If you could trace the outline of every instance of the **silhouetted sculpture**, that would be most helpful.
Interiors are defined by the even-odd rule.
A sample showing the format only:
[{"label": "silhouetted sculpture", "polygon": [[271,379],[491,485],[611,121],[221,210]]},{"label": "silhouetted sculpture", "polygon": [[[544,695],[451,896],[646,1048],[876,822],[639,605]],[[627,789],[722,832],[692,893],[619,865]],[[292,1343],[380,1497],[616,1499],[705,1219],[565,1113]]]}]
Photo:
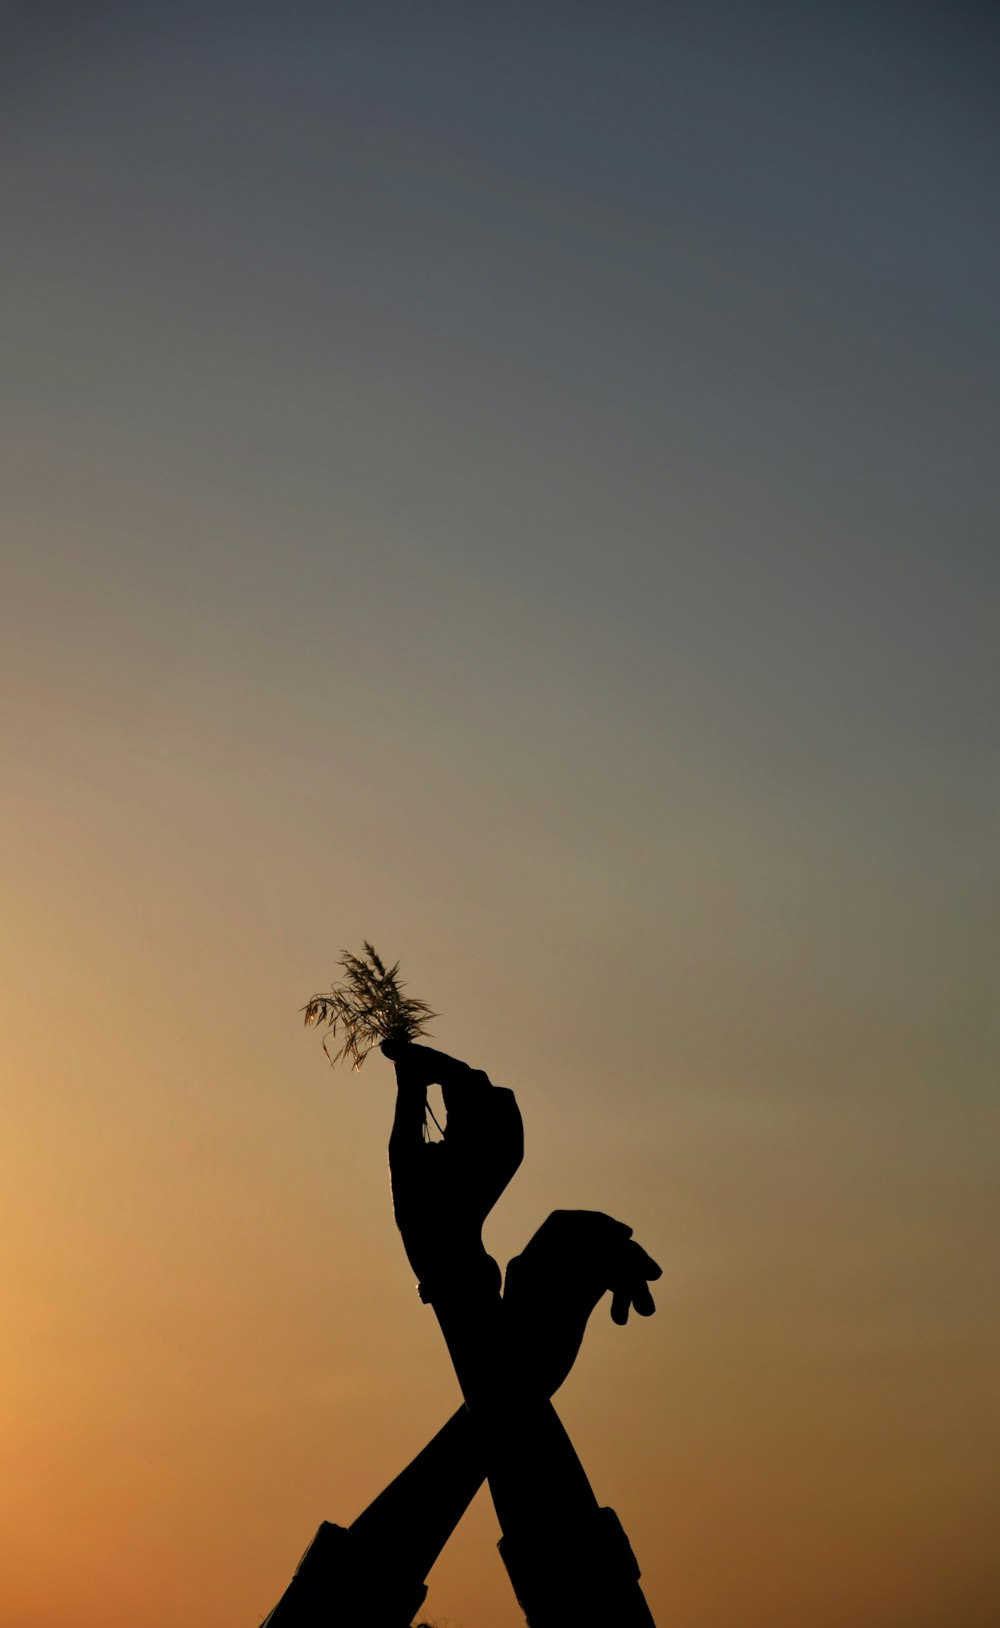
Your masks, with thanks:
[{"label": "silhouetted sculpture", "polygon": [[[614,1511],[599,1508],[585,1472],[549,1399],[571,1369],[591,1310],[610,1288],[613,1320],[624,1323],[632,1306],[643,1316],[654,1311],[648,1284],[661,1270],[632,1239],[629,1227],[597,1212],[554,1212],[509,1266],[502,1298],[500,1271],[481,1243],[482,1225],[524,1156],[522,1126],[513,1092],[492,1086],[486,1075],[426,1046],[384,1046],[396,1063],[397,1103],[389,1150],[393,1210],[422,1297],[436,1311],[466,1402],[426,1447],[347,1529],[323,1522],[287,1591],[261,1628],[407,1628],[426,1596],[425,1577],[486,1474],[503,1533],[499,1549],[530,1628],[602,1628],[609,1623],[648,1628],[653,1622],[638,1584],[639,1568]],[[441,1141],[424,1139],[426,1092],[431,1083],[441,1084],[447,1117]]]}]

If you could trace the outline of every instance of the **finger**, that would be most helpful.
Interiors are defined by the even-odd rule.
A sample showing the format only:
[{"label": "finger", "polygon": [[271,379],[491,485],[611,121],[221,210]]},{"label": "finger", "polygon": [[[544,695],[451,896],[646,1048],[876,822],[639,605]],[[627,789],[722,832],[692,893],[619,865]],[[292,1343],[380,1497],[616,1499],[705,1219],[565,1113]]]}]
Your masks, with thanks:
[{"label": "finger", "polygon": [[494,1088],[487,1074],[481,1070],[474,1070],[467,1065],[447,1058],[448,1067],[439,1068],[434,1075],[435,1082],[441,1084],[444,1107],[449,1119],[461,1119],[469,1111],[480,1111],[492,1098]]},{"label": "finger", "polygon": [[647,1281],[657,1281],[662,1275],[662,1269],[653,1259],[638,1243],[633,1240],[629,1243],[630,1269]]},{"label": "finger", "polygon": [[426,1095],[425,1088],[420,1084],[408,1079],[397,1072],[397,1093],[393,1123],[389,1141],[390,1164],[394,1169],[404,1163],[411,1163],[423,1154]]},{"label": "finger", "polygon": [[632,1303],[636,1312],[643,1317],[650,1317],[655,1312],[655,1305],[647,1284],[643,1281],[638,1281],[632,1290]]},{"label": "finger", "polygon": [[381,1043],[380,1049],[384,1055],[395,1063],[418,1075],[425,1084],[454,1085],[488,1087],[491,1082],[482,1070],[473,1070],[468,1064],[437,1049],[414,1042],[388,1040]]},{"label": "finger", "polygon": [[611,1315],[612,1321],[619,1326],[624,1326],[627,1322],[632,1298],[627,1288],[618,1285],[613,1292]]},{"label": "finger", "polygon": [[437,1060],[440,1055],[431,1049],[410,1043],[394,1042],[382,1042],[381,1050],[395,1065],[397,1084],[418,1085],[425,1089],[439,1078]]}]

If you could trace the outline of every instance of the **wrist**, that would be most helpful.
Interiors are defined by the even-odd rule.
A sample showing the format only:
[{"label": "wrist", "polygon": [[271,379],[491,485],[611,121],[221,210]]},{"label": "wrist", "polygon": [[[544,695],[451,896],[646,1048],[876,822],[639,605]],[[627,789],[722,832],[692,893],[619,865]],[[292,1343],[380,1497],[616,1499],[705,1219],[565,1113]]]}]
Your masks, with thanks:
[{"label": "wrist", "polygon": [[429,1266],[427,1270],[421,1272],[417,1288],[421,1300],[438,1308],[458,1304],[467,1307],[474,1302],[482,1300],[499,1300],[502,1279],[500,1269],[496,1262],[487,1252],[480,1241],[466,1248],[459,1249]]}]

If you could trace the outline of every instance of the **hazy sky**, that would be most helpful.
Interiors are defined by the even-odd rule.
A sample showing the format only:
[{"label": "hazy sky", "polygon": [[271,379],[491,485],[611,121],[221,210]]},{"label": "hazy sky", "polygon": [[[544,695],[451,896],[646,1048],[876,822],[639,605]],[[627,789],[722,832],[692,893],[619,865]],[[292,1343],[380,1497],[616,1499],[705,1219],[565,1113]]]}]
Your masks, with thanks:
[{"label": "hazy sky", "polygon": [[[991,1628],[1000,1591],[994,1532],[1000,1477],[996,961],[996,505],[1000,30],[985,4],[642,4],[36,3],[0,6],[3,870],[3,1127],[0,1192],[1,1622],[20,1628],[256,1628],[322,1518],[348,1523],[455,1406],[456,1383],[392,1229],[383,1152],[393,1094],[387,1065],[334,1076],[297,1009],[369,937],[441,1014],[434,1039],[517,1090],[527,1126],[527,1160],[487,1231],[503,1263],[554,1207],[601,1208],[628,1221],[664,1267],[656,1319],[619,1331],[601,1307],[559,1405],[601,1498],[620,1512],[660,1628]],[[507,1628],[519,1621],[483,1496],[433,1573],[427,1614],[452,1628]]]}]

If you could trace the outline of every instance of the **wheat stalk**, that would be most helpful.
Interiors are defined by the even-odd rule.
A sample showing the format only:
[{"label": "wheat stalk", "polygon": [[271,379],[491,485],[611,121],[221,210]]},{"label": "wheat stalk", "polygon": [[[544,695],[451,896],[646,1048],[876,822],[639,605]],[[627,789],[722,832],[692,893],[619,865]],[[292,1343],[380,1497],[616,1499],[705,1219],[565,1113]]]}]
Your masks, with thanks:
[{"label": "wheat stalk", "polygon": [[[330,1031],[323,1044],[331,1063],[351,1059],[355,1070],[360,1068],[369,1052],[383,1041],[410,1042],[427,1033],[427,1023],[437,1015],[423,1002],[403,995],[404,986],[398,978],[399,962],[387,969],[372,945],[365,941],[363,957],[344,952],[339,964],[344,973],[343,982],[333,984],[330,992],[314,995],[303,1009],[305,1026],[326,1024]],[[336,1053],[330,1053],[329,1042],[336,1037],[343,1039]]]}]

